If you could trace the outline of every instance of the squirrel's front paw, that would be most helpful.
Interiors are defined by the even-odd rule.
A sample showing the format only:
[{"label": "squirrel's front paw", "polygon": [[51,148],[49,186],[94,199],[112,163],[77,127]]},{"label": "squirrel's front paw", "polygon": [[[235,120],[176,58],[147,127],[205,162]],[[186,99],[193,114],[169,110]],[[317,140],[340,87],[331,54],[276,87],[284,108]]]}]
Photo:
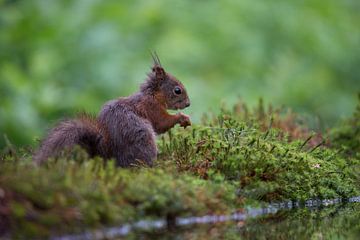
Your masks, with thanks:
[{"label": "squirrel's front paw", "polygon": [[181,113],[179,113],[179,120],[178,122],[180,125],[181,126],[185,128],[186,128],[186,127],[191,125],[190,117],[188,115]]}]

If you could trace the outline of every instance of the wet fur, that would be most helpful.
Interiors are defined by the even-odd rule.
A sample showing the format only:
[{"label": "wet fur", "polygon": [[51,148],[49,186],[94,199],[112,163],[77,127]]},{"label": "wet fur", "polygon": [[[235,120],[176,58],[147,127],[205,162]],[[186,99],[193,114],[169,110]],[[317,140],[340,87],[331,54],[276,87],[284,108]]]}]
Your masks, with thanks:
[{"label": "wet fur", "polygon": [[[78,118],[61,121],[56,127],[51,130],[41,144],[39,149],[34,156],[34,161],[39,164],[43,163],[50,157],[55,157],[63,150],[67,148],[72,148],[77,145],[85,149],[90,156],[100,156],[106,159],[112,158],[116,159],[117,165],[123,167],[127,167],[142,161],[151,167],[157,155],[157,149],[155,139],[155,134],[160,134],[165,132],[178,123],[185,127],[190,124],[189,119],[185,118],[183,114],[169,115],[165,109],[182,109],[189,106],[190,102],[184,87],[176,78],[164,71],[157,56],[154,59],[154,65],[146,80],[140,87],[140,91],[128,97],[121,98],[107,102],[102,108],[97,118],[86,114],[81,114]],[[173,90],[176,85],[182,89],[182,95],[175,95]]]}]

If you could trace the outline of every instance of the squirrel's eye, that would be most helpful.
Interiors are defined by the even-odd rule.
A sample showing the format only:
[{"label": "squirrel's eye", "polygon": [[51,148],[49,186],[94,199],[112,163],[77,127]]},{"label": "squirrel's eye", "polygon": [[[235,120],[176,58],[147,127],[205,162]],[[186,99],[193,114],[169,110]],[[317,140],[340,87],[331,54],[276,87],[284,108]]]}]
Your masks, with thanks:
[{"label": "squirrel's eye", "polygon": [[179,95],[183,92],[182,91],[180,87],[175,87],[174,89],[174,93],[178,95]]}]

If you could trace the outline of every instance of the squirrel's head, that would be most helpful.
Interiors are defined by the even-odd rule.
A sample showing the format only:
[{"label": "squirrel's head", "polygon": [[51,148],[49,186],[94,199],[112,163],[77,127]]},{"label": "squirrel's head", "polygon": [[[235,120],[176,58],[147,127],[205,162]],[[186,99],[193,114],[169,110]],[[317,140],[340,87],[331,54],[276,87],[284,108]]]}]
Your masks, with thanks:
[{"label": "squirrel's head", "polygon": [[141,86],[141,91],[145,93],[153,96],[167,109],[176,110],[185,108],[190,106],[190,101],[187,94],[186,90],[182,83],[173,76],[165,71],[161,65],[158,57],[155,52],[153,56],[154,63],[153,67],[152,67],[147,79]]}]

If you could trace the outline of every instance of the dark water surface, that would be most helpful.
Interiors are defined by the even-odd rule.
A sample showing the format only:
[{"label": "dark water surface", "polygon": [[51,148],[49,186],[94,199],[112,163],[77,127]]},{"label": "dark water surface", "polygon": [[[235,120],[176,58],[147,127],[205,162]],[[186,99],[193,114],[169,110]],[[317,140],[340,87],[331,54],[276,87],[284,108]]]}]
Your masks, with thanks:
[{"label": "dark water surface", "polygon": [[204,225],[198,225],[187,227],[171,232],[167,231],[151,233],[142,233],[134,234],[134,239],[360,239],[360,203],[338,206],[330,206],[322,208],[311,209],[307,208],[303,209],[285,210],[281,210],[276,213],[243,221],[234,221],[230,222]]},{"label": "dark water surface", "polygon": [[166,220],[150,221],[140,221],[134,224],[100,230],[77,235],[70,235],[59,237],[54,239],[70,240],[81,239],[190,239],[360,239],[360,197],[350,198],[345,202],[339,199],[329,200],[310,200],[302,204],[291,202],[276,204],[272,204],[265,208],[248,208],[243,212],[230,215],[180,218],[176,220],[175,224],[168,228]]}]

